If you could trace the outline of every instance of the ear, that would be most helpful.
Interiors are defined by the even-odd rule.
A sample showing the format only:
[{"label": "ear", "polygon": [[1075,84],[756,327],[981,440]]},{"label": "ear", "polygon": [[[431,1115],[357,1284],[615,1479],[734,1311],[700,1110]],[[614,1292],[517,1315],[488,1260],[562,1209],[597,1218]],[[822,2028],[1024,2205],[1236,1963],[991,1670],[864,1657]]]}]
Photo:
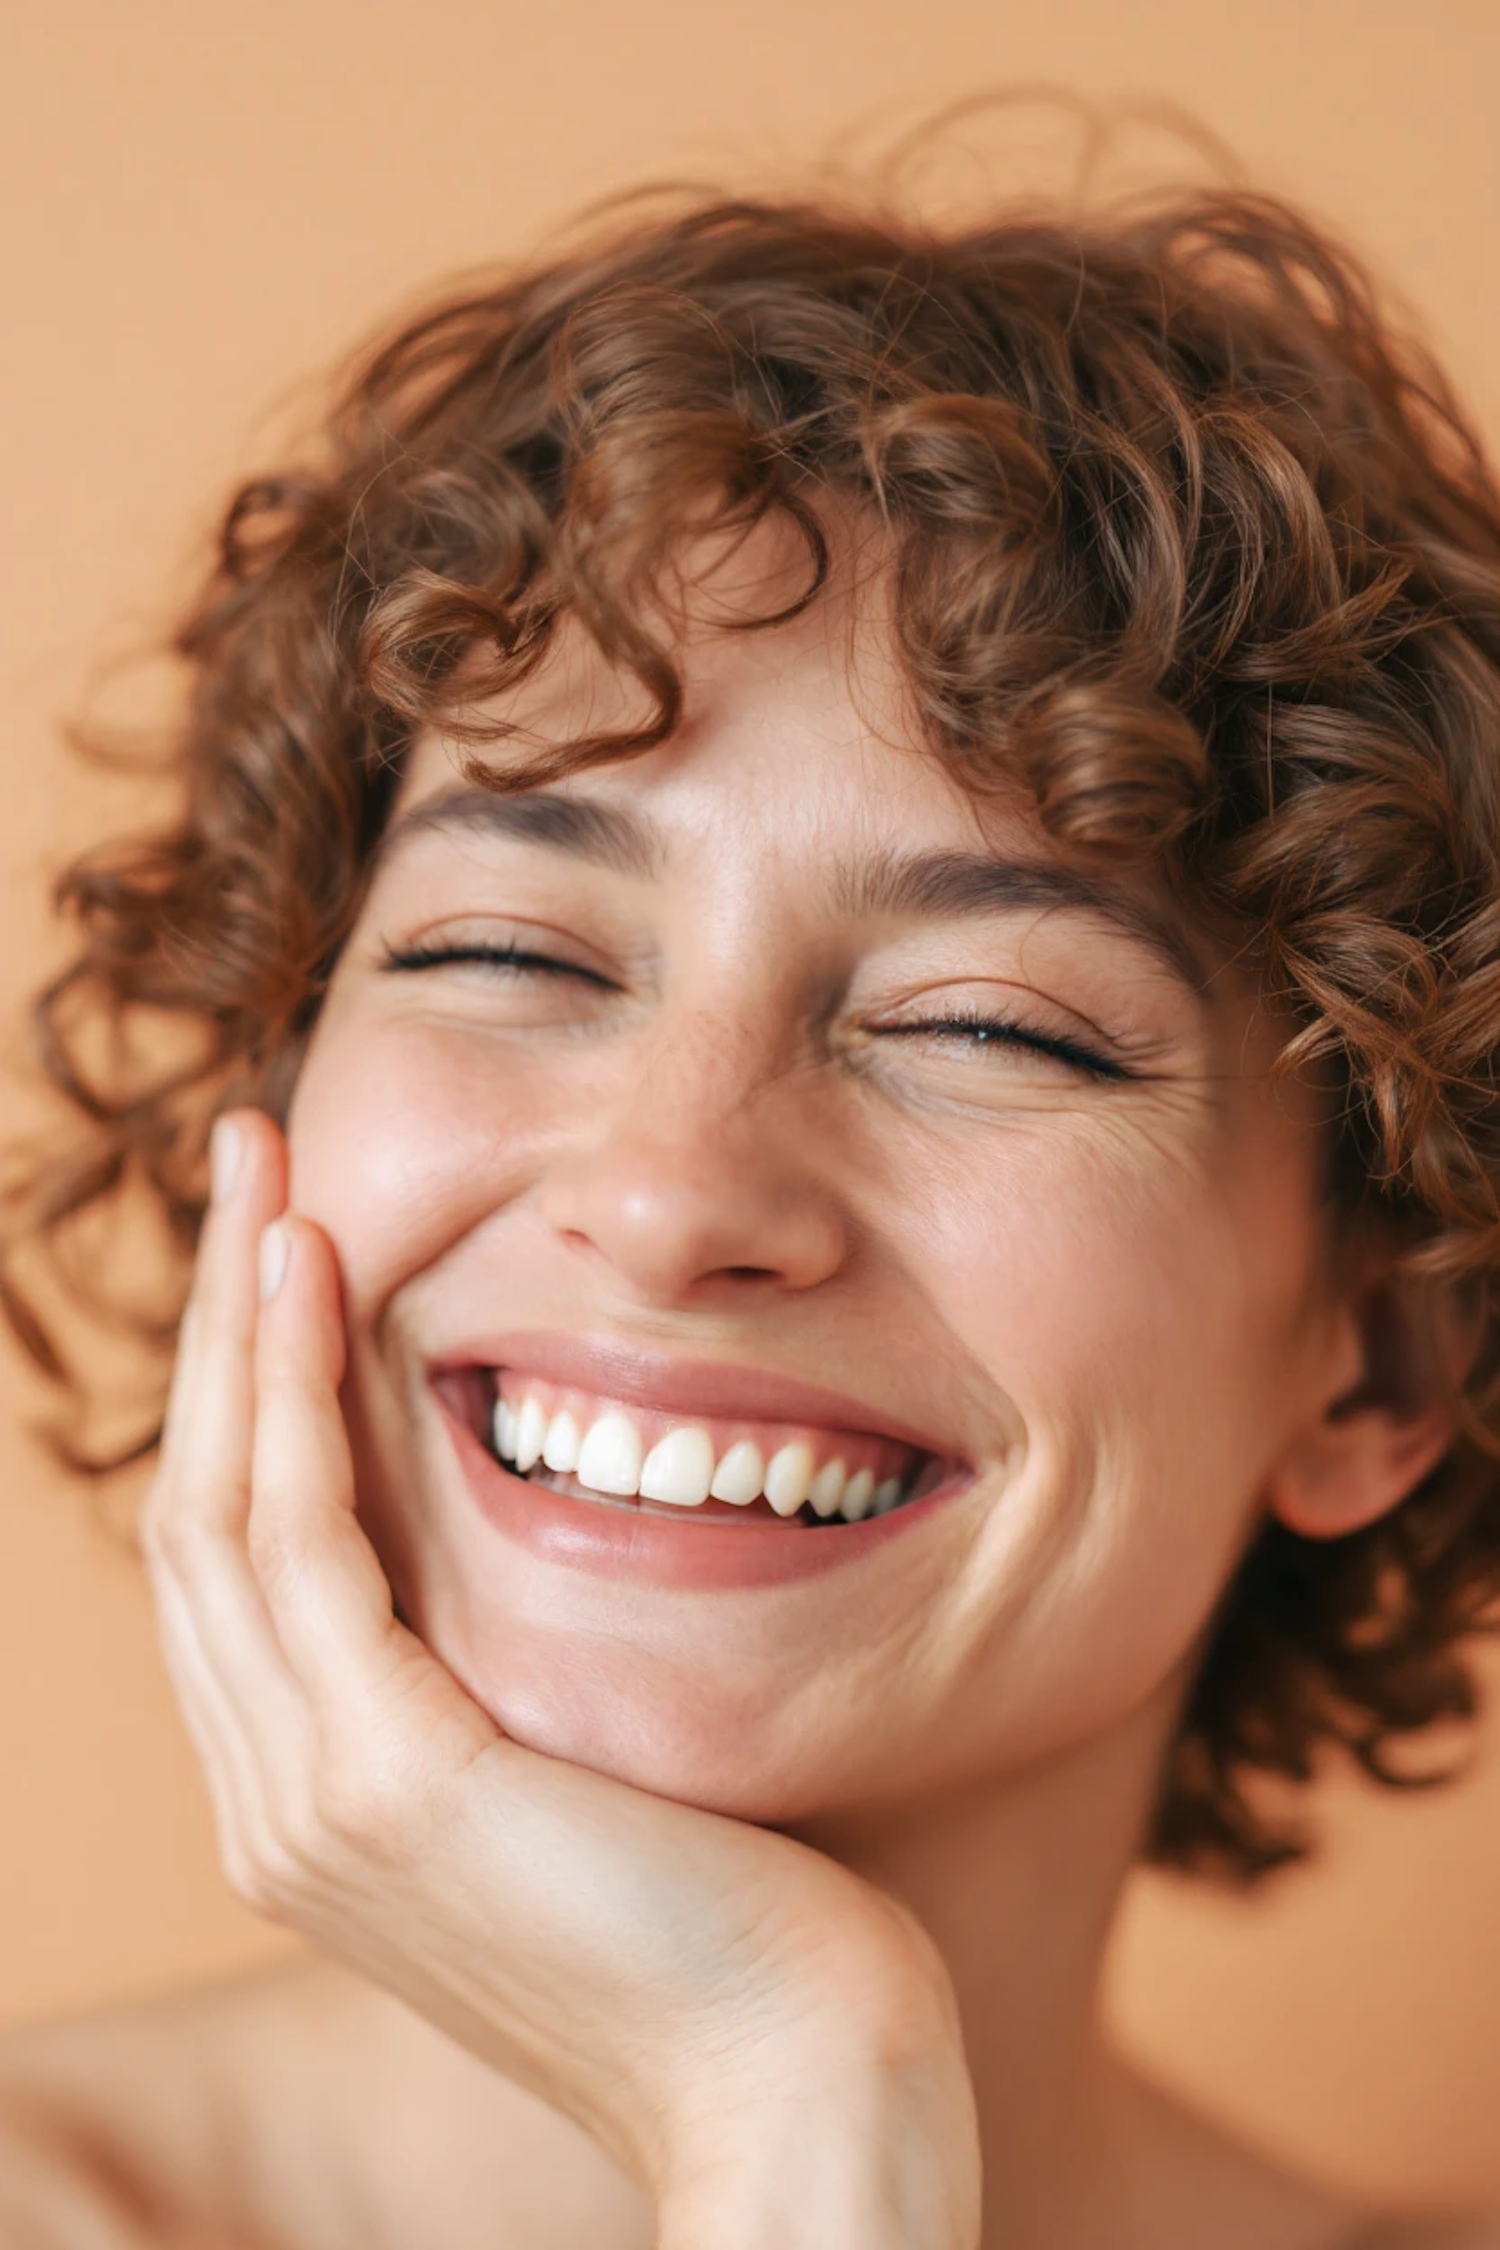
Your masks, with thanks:
[{"label": "ear", "polygon": [[1340,1308],[1323,1396],[1273,1468],[1266,1492],[1268,1511],[1289,1529],[1314,1539],[1332,1539],[1371,1524],[1402,1501],[1442,1459],[1457,1435],[1448,1386],[1461,1378],[1470,1357],[1430,1296],[1421,1299],[1386,1276]]}]

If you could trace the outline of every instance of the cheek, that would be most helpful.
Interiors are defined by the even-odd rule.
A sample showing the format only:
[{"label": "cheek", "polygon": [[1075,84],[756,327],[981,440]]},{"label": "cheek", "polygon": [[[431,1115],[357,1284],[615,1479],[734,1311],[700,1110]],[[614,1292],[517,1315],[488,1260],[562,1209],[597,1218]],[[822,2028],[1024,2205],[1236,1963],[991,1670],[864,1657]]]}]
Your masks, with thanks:
[{"label": "cheek", "polygon": [[1225,1399],[1240,1399],[1250,1422],[1263,1424],[1267,1391],[1284,1390],[1302,1335],[1314,1238],[1310,1170],[1300,1135],[1273,1133],[1257,1113],[1247,1121],[1204,1120],[1198,1133],[1161,1138],[1137,1123],[997,1135],[980,1167],[928,1167],[908,1189],[908,1264],[984,1379],[1013,1403],[1022,1422],[1089,1419],[1152,1432],[1163,1400],[1191,1422],[1210,1403],[1219,1419]]},{"label": "cheek", "polygon": [[1048,1741],[1090,1727],[1148,1694],[1192,1648],[1253,1525],[1258,1494],[1295,1406],[1298,1344],[1311,1245],[1310,1207],[1299,1151],[1235,1169],[1195,1159],[1182,1145],[1153,1162],[1144,1147],[1092,1135],[1085,1162],[1057,1134],[1016,1141],[987,1168],[984,1187],[932,1182],[917,1229],[928,1286],[979,1379],[1007,1401],[1020,1439],[977,1543],[954,1628],[967,1680],[954,1698],[981,1734],[1010,1691]]},{"label": "cheek", "polygon": [[525,1177],[531,1137],[528,1105],[508,1073],[503,1077],[475,1042],[446,1039],[426,1027],[369,1019],[331,1003],[309,1048],[291,1105],[288,1127],[293,1202],[327,1231],[341,1255],[353,1310],[370,1312],[480,1223]]}]

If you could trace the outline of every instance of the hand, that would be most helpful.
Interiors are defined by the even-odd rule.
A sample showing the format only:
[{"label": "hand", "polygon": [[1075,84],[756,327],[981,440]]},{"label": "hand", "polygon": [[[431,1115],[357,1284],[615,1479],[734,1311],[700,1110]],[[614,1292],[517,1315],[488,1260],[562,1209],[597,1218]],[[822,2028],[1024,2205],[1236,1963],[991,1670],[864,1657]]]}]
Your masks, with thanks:
[{"label": "hand", "polygon": [[[664,2242],[708,2250],[815,2242],[881,2250],[965,2250],[978,2236],[978,2164],[972,2100],[947,1972],[915,1917],[873,1886],[792,1839],[657,1797],[510,1742],[394,1613],[389,1585],[356,1516],[352,1461],[338,1398],[345,1353],[337,1258],[318,1227],[286,1212],[286,1149],[270,1120],[243,1110],[220,1126],[218,1191],[207,1218],[178,1355],[160,1463],[141,1528],[168,1664],[212,1796],[223,1864],[239,1896],[407,2002],[478,2055],[581,2123],[660,2199]],[[258,1301],[257,1259],[272,1290]]]}]

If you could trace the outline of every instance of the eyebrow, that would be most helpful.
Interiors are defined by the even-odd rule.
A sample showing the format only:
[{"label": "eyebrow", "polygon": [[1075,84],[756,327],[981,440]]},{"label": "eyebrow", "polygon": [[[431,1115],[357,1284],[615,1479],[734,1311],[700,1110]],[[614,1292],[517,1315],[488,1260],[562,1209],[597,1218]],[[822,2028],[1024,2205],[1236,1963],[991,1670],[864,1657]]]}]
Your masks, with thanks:
[{"label": "eyebrow", "polygon": [[385,834],[375,856],[381,864],[413,837],[424,832],[455,830],[492,834],[529,841],[626,875],[647,878],[660,874],[664,853],[658,834],[632,809],[544,790],[504,795],[475,784],[441,794],[398,817]]},{"label": "eyebrow", "polygon": [[837,901],[850,913],[884,913],[955,919],[1026,910],[1068,909],[1095,915],[1150,952],[1198,997],[1205,989],[1207,975],[1184,931],[1149,905],[1064,863],[1000,857],[979,852],[946,849],[902,857],[883,851],[871,860],[839,871]]},{"label": "eyebrow", "polygon": [[[1148,951],[1198,998],[1205,992],[1206,974],[1183,929],[1139,899],[1061,863],[950,848],[902,856],[885,850],[865,861],[835,865],[830,872],[830,896],[849,915],[888,915],[951,920],[1057,908],[1093,914]],[[635,809],[545,790],[506,794],[473,785],[447,792],[412,808],[390,825],[376,852],[380,864],[418,834],[458,830],[526,841],[626,876],[651,880],[663,869],[667,851],[660,833]]]}]

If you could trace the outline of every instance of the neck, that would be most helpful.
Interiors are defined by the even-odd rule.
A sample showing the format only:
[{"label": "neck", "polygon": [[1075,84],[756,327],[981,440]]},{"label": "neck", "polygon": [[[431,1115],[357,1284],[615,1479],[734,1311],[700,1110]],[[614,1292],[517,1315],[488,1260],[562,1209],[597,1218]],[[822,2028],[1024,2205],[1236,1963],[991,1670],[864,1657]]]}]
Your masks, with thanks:
[{"label": "neck", "polygon": [[1118,2123],[1128,2073],[1108,2052],[1099,2023],[1098,1994],[1102,1957],[1121,1891],[1138,1854],[1165,1747],[1180,1706],[1181,1684],[1174,1677],[1153,1699],[1105,1734],[1018,1771],[912,1803],[826,1818],[800,1831],[804,1839],[902,1899],[919,1917],[943,1955],[957,1999],[981,2126],[986,2186],[986,2239],[1063,2245],[1082,2241],[1119,2184]]}]

